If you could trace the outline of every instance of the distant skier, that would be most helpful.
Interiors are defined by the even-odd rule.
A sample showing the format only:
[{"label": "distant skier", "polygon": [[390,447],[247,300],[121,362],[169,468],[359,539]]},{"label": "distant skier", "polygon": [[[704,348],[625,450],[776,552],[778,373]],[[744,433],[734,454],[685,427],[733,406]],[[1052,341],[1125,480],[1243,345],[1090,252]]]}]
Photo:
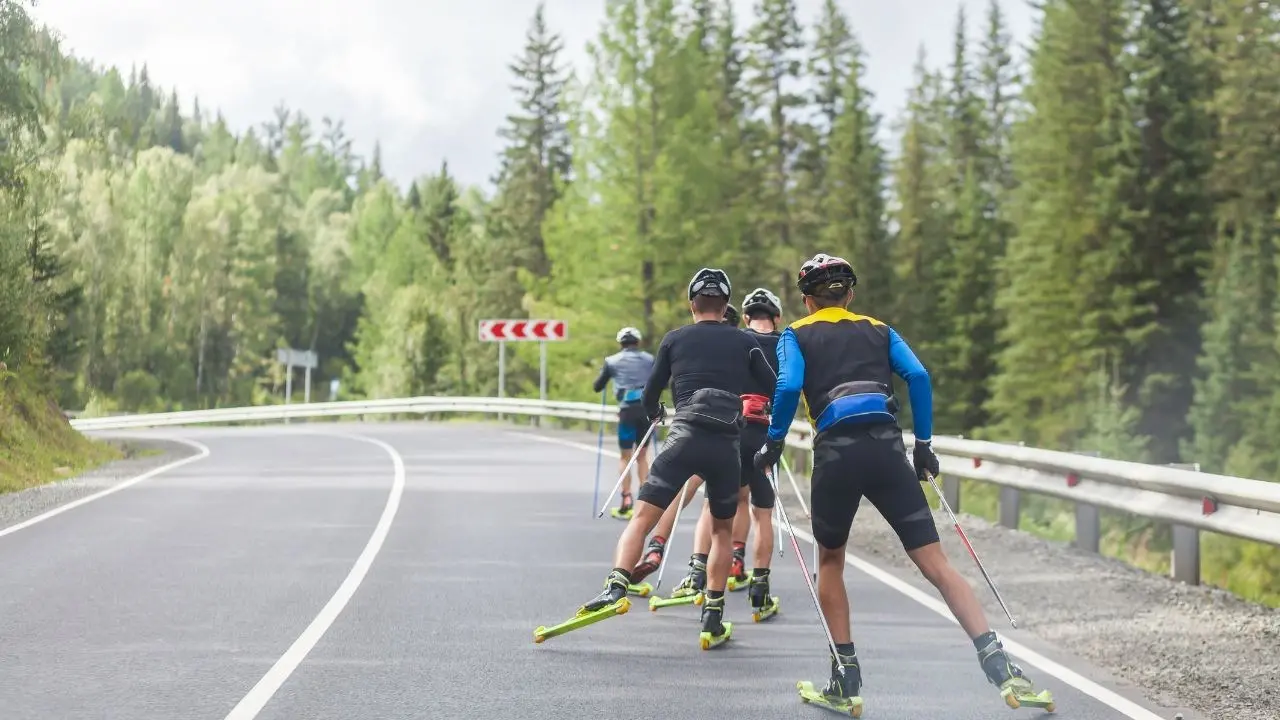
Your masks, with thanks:
[{"label": "distant skier", "polygon": [[[603,391],[611,379],[613,383],[615,400],[619,405],[617,432],[620,455],[620,471],[625,471],[634,451],[639,453],[635,466],[637,477],[645,477],[649,467],[648,446],[636,448],[636,444],[644,435],[648,425],[641,399],[645,383],[653,369],[654,359],[650,353],[640,350],[641,332],[633,327],[624,327],[615,335],[621,350],[606,358],[599,375],[593,383],[593,390],[598,393]],[[632,515],[632,478],[628,475],[623,479],[620,506],[610,511],[613,516],[622,519],[630,519]]]},{"label": "distant skier", "polygon": [[732,292],[728,276],[721,270],[703,268],[689,282],[688,295],[694,323],[669,332],[662,340],[651,375],[646,383],[642,400],[649,422],[657,423],[665,416],[659,398],[670,383],[676,411],[662,449],[640,489],[636,511],[617,543],[614,568],[605,580],[605,590],[584,605],[580,612],[591,613],[613,606],[625,598],[646,537],[692,475],[700,475],[705,481],[713,521],[708,586],[703,609],[700,643],[704,650],[721,644],[730,638],[733,624],[723,621],[724,595],[729,567],[732,521],[737,511],[740,470],[739,432],[743,423],[741,395],[754,383],[773,382],[774,374],[757,342],[721,322]]},{"label": "distant skier", "polygon": [[[784,329],[777,347],[779,375],[767,440],[755,457],[756,468],[771,468],[777,463],[799,399],[803,396],[815,432],[811,499],[813,533],[820,547],[818,597],[835,646],[830,681],[820,694],[808,683],[800,683],[801,697],[856,715],[861,712],[860,671],[850,630],[849,604],[844,582],[845,552],[853,518],[864,495],[874,505],[896,533],[908,555],[925,577],[936,587],[973,643],[988,680],[999,687],[1008,705],[1050,706],[1053,700],[1047,691],[1036,693],[1022,671],[1010,661],[968,583],[953,568],[943,552],[929,507],[920,484],[939,472],[939,463],[931,448],[932,400],[930,376],[904,340],[889,326],[873,318],[847,311],[857,279],[849,262],[820,253],[802,265],[796,283],[810,314]],[[907,381],[916,437],[913,453],[914,468],[906,460],[892,384],[895,373]]]}]

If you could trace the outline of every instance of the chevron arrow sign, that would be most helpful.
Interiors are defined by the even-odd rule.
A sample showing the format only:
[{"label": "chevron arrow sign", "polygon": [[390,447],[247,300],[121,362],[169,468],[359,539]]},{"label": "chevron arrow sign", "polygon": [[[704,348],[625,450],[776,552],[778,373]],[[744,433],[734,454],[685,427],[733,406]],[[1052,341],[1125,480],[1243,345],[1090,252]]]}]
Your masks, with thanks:
[{"label": "chevron arrow sign", "polygon": [[530,319],[487,319],[479,321],[479,340],[487,342],[516,341],[563,341],[567,339],[567,322],[560,320]]}]

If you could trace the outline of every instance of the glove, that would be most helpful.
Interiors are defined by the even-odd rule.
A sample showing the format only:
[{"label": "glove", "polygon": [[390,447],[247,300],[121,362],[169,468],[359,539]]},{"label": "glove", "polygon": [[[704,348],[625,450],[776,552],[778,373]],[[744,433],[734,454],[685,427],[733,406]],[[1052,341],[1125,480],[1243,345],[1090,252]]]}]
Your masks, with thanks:
[{"label": "glove", "polygon": [[665,403],[659,402],[656,412],[648,417],[649,424],[661,424],[665,418],[666,412]]},{"label": "glove", "polygon": [[753,459],[753,463],[756,469],[762,472],[768,471],[779,461],[785,445],[785,440],[776,440],[768,439],[756,453]]},{"label": "glove", "polygon": [[932,449],[930,441],[915,440],[913,452],[913,463],[919,482],[925,482],[929,479],[926,474],[936,477],[940,472],[940,467],[938,459]]}]

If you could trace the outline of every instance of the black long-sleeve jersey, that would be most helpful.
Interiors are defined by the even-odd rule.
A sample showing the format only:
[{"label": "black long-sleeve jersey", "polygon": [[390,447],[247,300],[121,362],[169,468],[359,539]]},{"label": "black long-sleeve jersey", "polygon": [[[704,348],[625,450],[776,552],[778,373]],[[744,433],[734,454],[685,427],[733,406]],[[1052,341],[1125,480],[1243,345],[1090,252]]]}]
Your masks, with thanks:
[{"label": "black long-sleeve jersey", "polygon": [[776,386],[776,376],[778,368],[776,349],[781,336],[781,332],[761,333],[749,328],[745,328],[741,331],[760,346],[764,354],[772,373],[767,383],[761,383],[753,380],[743,394],[754,394],[764,396],[772,400]]},{"label": "black long-sleeve jersey", "polygon": [[761,346],[751,337],[737,329],[717,321],[701,321],[673,330],[665,335],[660,345],[652,372],[646,384],[643,397],[644,407],[651,417],[657,414],[660,394],[670,383],[676,410],[680,409],[697,390],[708,388],[722,390],[740,396],[757,385],[773,388],[775,375]]}]

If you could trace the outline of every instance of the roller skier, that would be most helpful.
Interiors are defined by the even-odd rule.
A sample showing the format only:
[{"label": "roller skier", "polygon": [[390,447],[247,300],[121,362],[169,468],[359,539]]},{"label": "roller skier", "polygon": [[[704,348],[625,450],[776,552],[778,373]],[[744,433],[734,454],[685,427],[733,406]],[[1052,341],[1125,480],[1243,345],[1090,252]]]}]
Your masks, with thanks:
[{"label": "roller skier", "polygon": [[[767,383],[755,383],[742,395],[743,413],[746,423],[740,433],[742,447],[739,505],[733,528],[733,547],[729,583],[729,590],[747,588],[754,620],[760,621],[772,616],[778,609],[777,599],[769,594],[770,561],[773,551],[772,511],[776,500],[772,484],[764,473],[754,467],[753,456],[765,439],[769,421],[770,403],[776,383],[772,379]],[[780,300],[766,288],[756,288],[743,300],[742,313],[748,320],[748,327],[742,331],[761,347],[776,373],[776,345],[780,336],[777,326],[782,313]],[[710,544],[710,514],[705,507],[696,529],[694,553],[690,561],[690,571],[671,594],[670,599],[688,598],[702,591],[706,581],[705,565]],[[752,572],[749,577],[745,570],[745,544],[754,517],[756,527]],[[666,605],[662,600],[651,600],[651,607]]]},{"label": "roller skier", "polygon": [[[633,583],[638,584],[660,568],[664,556],[667,542],[674,530],[678,508],[687,508],[702,485],[702,478],[695,474],[678,495],[684,502],[674,504],[667,508],[655,529],[640,561],[632,572]],[[744,496],[739,503],[739,512],[735,517],[733,529],[734,557],[731,567],[728,589],[732,591],[746,587],[748,579],[742,567],[743,556],[739,554],[739,547],[744,547],[750,518]],[[690,566],[692,571],[696,563],[700,563],[702,584],[698,586],[699,593],[705,585],[705,563],[710,544],[710,520],[702,521],[705,512],[700,515],[696,531],[695,554],[691,557]],[[732,304],[727,304],[722,322],[732,327],[738,327],[741,318]],[[690,597],[697,593],[687,593]]]},{"label": "roller skier", "polygon": [[[757,469],[773,468],[780,456],[791,419],[802,395],[815,431],[811,500],[813,533],[820,547],[817,594],[832,645],[831,679],[820,692],[807,682],[797,684],[802,698],[859,717],[862,709],[860,668],[850,630],[849,605],[843,578],[846,546],[853,519],[863,496],[870,500],[894,530],[907,554],[926,578],[936,587],[974,645],[982,671],[1011,707],[1025,705],[1052,709],[1052,696],[1046,691],[1036,692],[1018,667],[1010,662],[971,588],[947,560],[921,485],[940,470],[931,446],[932,392],[928,373],[898,332],[879,320],[847,311],[857,279],[850,264],[841,258],[819,254],[802,264],[796,283],[810,314],[784,329],[777,346],[779,374],[766,441],[754,458]],[[899,406],[891,388],[895,373],[907,382],[914,424],[913,464],[906,461],[902,434],[895,417]]]},{"label": "roller skier", "polygon": [[[640,401],[645,383],[653,367],[654,359],[650,353],[640,350],[641,332],[634,327],[624,327],[615,336],[621,350],[606,358],[599,374],[593,384],[594,393],[601,393],[612,379],[615,399],[619,406],[617,431],[620,454],[620,471],[624,471],[629,463],[633,452],[639,452],[635,465],[638,478],[647,475],[649,462],[647,445],[636,449],[636,445],[647,429],[647,419]],[[631,519],[633,503],[631,490],[632,480],[629,474],[623,481],[619,507],[610,511],[613,517],[626,520]]]},{"label": "roller skier", "polygon": [[703,606],[700,645],[705,651],[730,639],[733,625],[723,619],[724,595],[729,567],[732,522],[737,510],[741,452],[738,434],[743,423],[741,396],[752,383],[773,382],[774,373],[757,343],[722,322],[725,308],[732,298],[729,277],[721,270],[705,268],[694,274],[687,291],[694,323],[669,332],[663,339],[641,400],[650,423],[660,423],[665,413],[658,399],[670,383],[676,411],[663,445],[638,493],[635,512],[617,543],[614,567],[606,579],[603,592],[583,605],[578,615],[605,612],[626,602],[627,590],[645,538],[693,475],[704,478],[712,519],[712,538],[708,566],[708,588]]}]

